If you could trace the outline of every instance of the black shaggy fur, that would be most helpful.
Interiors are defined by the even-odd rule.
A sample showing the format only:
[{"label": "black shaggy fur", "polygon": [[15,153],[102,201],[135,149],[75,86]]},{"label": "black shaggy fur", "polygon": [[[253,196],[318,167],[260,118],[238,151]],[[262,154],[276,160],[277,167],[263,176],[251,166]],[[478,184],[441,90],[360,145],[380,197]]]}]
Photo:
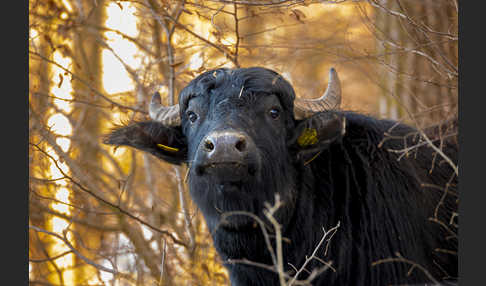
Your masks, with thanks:
[{"label": "black shaggy fur", "polygon": [[[330,242],[326,257],[322,248],[317,252],[320,259],[332,262],[335,271],[328,269],[313,280],[312,285],[380,285],[413,284],[431,282],[430,276],[439,281],[457,277],[457,229],[450,222],[452,214],[457,211],[457,179],[451,166],[426,143],[410,151],[408,157],[392,152],[420,143],[416,130],[408,126],[351,112],[326,110],[302,121],[294,119],[293,108],[294,92],[290,84],[275,72],[262,68],[221,69],[204,73],[192,81],[180,94],[182,126],[168,127],[156,122],[142,122],[117,129],[104,140],[107,144],[131,146],[151,153],[171,163],[188,163],[190,167],[189,182],[191,196],[203,213],[217,250],[229,271],[232,285],[279,285],[277,274],[261,267],[236,263],[225,263],[230,259],[246,259],[254,262],[273,265],[261,231],[249,216],[231,216],[222,221],[222,214],[233,211],[251,212],[264,220],[263,210],[265,201],[272,204],[277,192],[284,204],[276,214],[284,236],[283,249],[285,270],[292,275],[292,265],[299,268],[313,251],[322,237],[322,228],[329,229],[340,222],[340,226]],[[220,183],[224,178],[204,175],[197,171],[203,160],[201,143],[207,135],[216,130],[236,130],[245,134],[255,147],[244,161],[250,171],[241,180],[236,191],[225,191]],[[297,143],[300,135],[310,128],[317,130],[317,141],[305,146]],[[440,147],[453,162],[457,164],[457,145],[448,139]],[[421,266],[410,270],[412,265],[404,262],[373,263],[388,258],[397,258],[397,254]],[[178,152],[169,152],[158,148],[157,143],[178,148]],[[268,110],[276,108],[281,112],[276,120],[268,116]],[[306,267],[310,270],[323,266],[317,259]],[[192,123],[187,119],[189,111],[198,114],[197,120]],[[304,272],[297,278],[304,279],[309,275]],[[426,134],[437,135],[437,131],[431,130]]]}]

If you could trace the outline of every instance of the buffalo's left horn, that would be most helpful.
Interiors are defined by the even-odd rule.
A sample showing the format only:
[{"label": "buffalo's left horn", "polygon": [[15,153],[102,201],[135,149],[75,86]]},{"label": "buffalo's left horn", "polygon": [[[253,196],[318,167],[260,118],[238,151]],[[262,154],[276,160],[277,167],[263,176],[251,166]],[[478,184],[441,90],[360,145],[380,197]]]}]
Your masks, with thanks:
[{"label": "buffalo's left horn", "polygon": [[168,126],[177,126],[181,123],[180,119],[179,108],[179,104],[174,105],[166,107],[161,104],[161,97],[159,93],[155,92],[151,99],[149,107],[149,115],[152,120],[160,122]]},{"label": "buffalo's left horn", "polygon": [[335,69],[331,68],[329,72],[329,79],[328,86],[324,94],[320,98],[314,99],[299,99],[297,98],[294,102],[294,113],[295,119],[300,120],[308,117],[317,112],[333,109],[339,109],[341,102],[341,87],[339,78]]}]

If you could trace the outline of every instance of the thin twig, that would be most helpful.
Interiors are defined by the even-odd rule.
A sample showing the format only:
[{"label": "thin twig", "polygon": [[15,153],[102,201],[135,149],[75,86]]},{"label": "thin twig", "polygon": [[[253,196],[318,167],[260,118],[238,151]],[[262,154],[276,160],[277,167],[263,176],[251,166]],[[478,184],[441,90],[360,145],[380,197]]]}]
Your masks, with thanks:
[{"label": "thin twig", "polygon": [[[314,250],[310,257],[305,256],[307,257],[304,263],[291,280],[288,285],[291,286],[297,279],[300,273],[306,268],[307,264],[313,260],[314,259],[318,259],[317,255],[316,257],[317,252],[322,244],[326,241],[330,242],[330,240],[334,235],[337,231],[337,230],[340,226],[340,222],[338,221],[337,225],[327,231],[323,228],[322,229],[324,233],[322,238],[317,245]],[[335,273],[336,271],[332,266],[327,264],[323,261],[319,259],[320,262],[331,268]],[[327,254],[327,248],[326,246],[325,254]],[[330,234],[329,238],[327,236]]]},{"label": "thin twig", "polygon": [[90,265],[98,269],[103,271],[108,272],[114,275],[128,280],[134,283],[134,279],[128,274],[122,273],[117,271],[113,269],[108,268],[93,261],[89,259],[76,250],[66,237],[66,231],[64,231],[64,236],[62,236],[56,233],[42,229],[38,227],[31,225],[29,225],[29,229],[32,229],[38,232],[41,232],[52,236],[57,238],[63,242],[70,250],[85,262]]},{"label": "thin twig", "polygon": [[184,223],[186,231],[189,237],[189,246],[190,252],[194,251],[195,243],[195,235],[193,229],[189,212],[187,208],[187,207],[184,195],[184,186],[183,181],[181,177],[179,166],[174,166],[174,171],[176,176],[177,184],[177,189],[178,191],[181,210],[183,214],[184,218]]},{"label": "thin twig", "polygon": [[68,254],[73,253],[70,249],[69,251],[66,251],[58,255],[52,257],[48,257],[44,259],[33,259],[29,258],[29,262],[37,263],[41,263],[49,261],[53,261],[64,256]]},{"label": "thin twig", "polygon": [[162,254],[161,265],[161,270],[159,282],[159,285],[163,285],[163,281],[165,265],[166,246],[166,240],[162,238],[163,242]]},{"label": "thin twig", "polygon": [[448,33],[436,31],[424,24],[420,25],[414,21],[411,17],[407,15],[387,8],[382,5],[376,0],[368,0],[369,3],[373,6],[381,9],[387,13],[391,15],[399,17],[405,19],[411,24],[421,30],[424,31],[446,37],[452,40],[458,40],[458,36]]},{"label": "thin twig", "polygon": [[371,265],[374,266],[385,263],[394,262],[400,262],[410,264],[411,266],[409,273],[410,275],[410,271],[416,268],[420,269],[430,280],[431,282],[435,284],[439,284],[439,282],[422,266],[408,259],[404,258],[401,254],[397,252],[396,254],[397,258],[389,258],[381,259],[372,263]]},{"label": "thin twig", "polygon": [[239,28],[238,9],[238,4],[235,2],[233,6],[234,6],[234,12],[233,17],[234,15],[235,31],[236,40],[235,47],[235,51],[233,56],[234,60],[235,67],[239,68],[240,67],[238,59],[239,46],[240,42]]},{"label": "thin twig", "polygon": [[118,107],[123,109],[127,109],[144,114],[148,114],[148,112],[144,110],[138,109],[118,103],[112,100],[96,89],[92,87],[89,83],[78,76],[58,63],[49,59],[46,57],[34,51],[30,50],[29,49],[29,54],[35,55],[36,56],[45,61],[55,65],[72,76],[72,78],[77,80],[83,84],[87,87],[95,94],[99,96],[110,103]]},{"label": "thin twig", "polygon": [[29,145],[33,146],[39,151],[52,160],[56,167],[61,173],[65,177],[75,185],[81,190],[86,193],[90,195],[99,201],[108,206],[119,211],[122,214],[146,226],[155,231],[166,235],[170,237],[175,243],[188,247],[185,243],[176,238],[173,234],[168,231],[157,228],[148,223],[136,216],[116,205],[104,199],[92,191],[86,188],[81,184],[66,174],[58,164],[57,160],[43,150],[38,146],[30,142]]}]

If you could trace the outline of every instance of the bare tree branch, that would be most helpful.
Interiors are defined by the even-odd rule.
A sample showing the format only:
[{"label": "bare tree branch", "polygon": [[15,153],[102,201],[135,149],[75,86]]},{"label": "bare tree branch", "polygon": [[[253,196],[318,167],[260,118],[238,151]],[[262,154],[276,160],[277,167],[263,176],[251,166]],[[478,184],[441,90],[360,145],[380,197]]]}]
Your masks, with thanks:
[{"label": "bare tree branch", "polygon": [[45,230],[35,226],[29,225],[29,228],[35,230],[35,231],[45,233],[54,237],[60,240],[67,246],[71,249],[71,251],[83,260],[83,261],[92,266],[103,271],[108,272],[118,277],[128,280],[132,282],[134,281],[131,275],[119,272],[109,268],[103,266],[89,259],[74,248],[74,247],[69,241],[66,237],[66,232],[65,230],[63,236],[53,232]]}]

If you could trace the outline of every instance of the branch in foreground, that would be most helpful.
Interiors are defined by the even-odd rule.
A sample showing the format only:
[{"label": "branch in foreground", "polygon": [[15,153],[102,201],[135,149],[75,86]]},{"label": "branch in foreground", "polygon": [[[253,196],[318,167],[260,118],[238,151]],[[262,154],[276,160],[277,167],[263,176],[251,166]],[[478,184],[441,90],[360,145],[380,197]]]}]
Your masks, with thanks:
[{"label": "branch in foreground", "polygon": [[131,110],[137,112],[139,112],[143,114],[147,114],[147,111],[135,108],[118,103],[112,100],[99,91],[94,88],[87,82],[75,74],[58,63],[49,59],[46,57],[34,51],[29,50],[29,54],[35,55],[41,59],[58,67],[71,75],[73,79],[77,80],[83,84],[87,87],[95,94],[99,96],[113,105],[114,105],[120,108],[125,109]]},{"label": "branch in foreground", "polygon": [[[336,269],[332,266],[332,262],[327,262],[316,256],[323,243],[327,242],[324,255],[327,254],[330,241],[340,226],[340,222],[335,226],[327,231],[323,228],[323,236],[313,251],[310,257],[306,256],[306,260],[299,270],[292,263],[288,263],[296,273],[293,277],[283,270],[283,264],[282,239],[281,226],[275,218],[274,215],[278,209],[282,206],[279,195],[275,194],[275,203],[273,206],[267,203],[265,205],[264,214],[271,223],[275,232],[276,253],[272,246],[267,230],[268,226],[259,217],[252,213],[243,211],[236,211],[223,213],[221,217],[221,224],[228,217],[234,215],[245,215],[254,219],[260,227],[266,244],[272,259],[274,265],[269,265],[249,260],[245,258],[239,259],[228,259],[224,263],[233,264],[243,264],[253,266],[273,272],[278,274],[280,286],[303,285],[308,285],[318,276],[325,271],[330,269],[336,273]],[[316,260],[325,265],[310,272],[305,268],[312,260]],[[310,274],[305,280],[298,280],[298,276],[304,271]]]},{"label": "branch in foreground", "polygon": [[[322,260],[317,257],[316,255],[318,250],[325,240],[326,241],[327,241],[326,249],[325,250],[324,255],[326,255],[328,250],[328,246],[330,241],[340,226],[340,221],[338,221],[337,225],[332,228],[328,231],[327,231],[323,228],[322,228],[324,233],[322,239],[321,239],[310,257],[306,257],[306,259],[304,263],[294,276],[292,280],[289,282],[289,286],[293,284],[296,280],[301,272],[304,270],[308,263],[314,259],[315,259],[326,265],[329,268],[336,272],[336,270],[332,267],[331,263],[326,263]],[[310,279],[311,277],[314,272],[314,269],[309,277]]]},{"label": "branch in foreground", "polygon": [[95,193],[85,187],[71,177],[66,174],[58,164],[58,162],[50,155],[41,148],[35,144],[29,143],[31,145],[35,147],[39,151],[46,156],[52,160],[56,167],[61,173],[64,177],[70,181],[79,188],[79,189],[95,198],[97,200],[110,207],[119,211],[120,213],[125,215],[132,219],[137,221],[142,224],[159,233],[169,236],[174,242],[183,246],[187,247],[187,244],[180,240],[176,238],[173,234],[166,230],[162,230],[148,223],[136,216],[116,205],[104,199]]},{"label": "branch in foreground", "polygon": [[374,266],[385,263],[394,262],[399,262],[406,263],[411,265],[411,267],[407,275],[410,275],[412,271],[416,268],[417,268],[423,272],[430,280],[431,282],[435,284],[440,285],[440,283],[422,266],[410,260],[405,258],[398,252],[396,252],[396,258],[389,258],[381,259],[372,263],[371,265]]},{"label": "branch in foreground", "polygon": [[123,278],[132,282],[136,282],[135,281],[129,274],[122,273],[99,264],[89,259],[76,250],[72,244],[70,243],[66,237],[66,230],[64,230],[64,236],[62,236],[56,233],[49,231],[45,230],[35,226],[29,225],[29,229],[32,229],[38,232],[41,232],[52,236],[62,241],[65,245],[69,247],[71,251],[88,264],[102,271],[111,273],[112,274],[118,277]]}]

